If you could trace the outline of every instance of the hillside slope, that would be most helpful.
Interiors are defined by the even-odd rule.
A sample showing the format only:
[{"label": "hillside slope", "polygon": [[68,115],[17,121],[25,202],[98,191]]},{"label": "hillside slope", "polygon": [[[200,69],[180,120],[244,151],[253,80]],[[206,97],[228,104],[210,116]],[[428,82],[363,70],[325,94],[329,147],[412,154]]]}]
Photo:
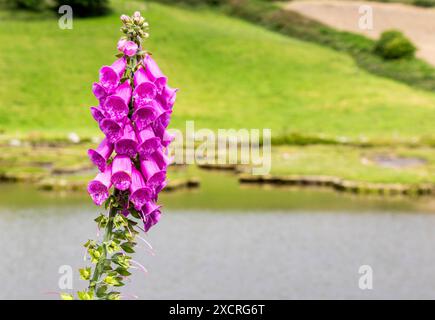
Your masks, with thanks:
[{"label": "hillside slope", "polygon": [[[147,46],[170,79],[170,84],[181,89],[175,106],[172,127],[183,128],[185,120],[195,119],[196,127],[223,128],[272,128],[275,136],[292,132],[354,137],[361,135],[376,139],[398,137],[409,139],[432,134],[435,115],[435,94],[419,91],[398,83],[371,75],[359,69],[349,56],[315,45],[295,40],[211,11],[200,9],[194,11],[150,3],[145,13],[151,25],[151,37]],[[119,15],[125,11],[144,10],[144,3],[115,1],[115,13],[107,17],[80,20],[74,19],[74,30],[59,30],[56,19],[25,20],[0,19],[0,128],[8,135],[38,131],[48,135],[61,135],[71,131],[86,135],[98,134],[97,127],[89,115],[88,107],[96,102],[90,90],[92,82],[97,80],[99,66],[112,63],[118,37]]]}]

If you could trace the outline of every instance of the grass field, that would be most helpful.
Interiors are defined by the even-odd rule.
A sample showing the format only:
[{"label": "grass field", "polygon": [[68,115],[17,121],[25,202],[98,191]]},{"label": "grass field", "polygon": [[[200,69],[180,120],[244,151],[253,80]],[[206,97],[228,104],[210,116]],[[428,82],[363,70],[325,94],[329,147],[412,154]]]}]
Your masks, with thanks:
[{"label": "grass field", "polygon": [[[171,85],[181,88],[174,111],[172,127],[183,128],[185,120],[196,120],[195,127],[224,128],[271,128],[275,137],[293,133],[316,135],[357,137],[361,135],[373,139],[414,139],[433,136],[433,121],[435,117],[435,94],[417,90],[393,81],[371,75],[359,69],[349,56],[312,44],[292,39],[206,9],[182,9],[150,3],[145,12],[151,26],[151,38],[147,46],[170,78]],[[145,8],[143,3],[114,1],[115,12],[107,17],[87,19],[74,19],[74,30],[59,30],[56,19],[14,19],[5,12],[1,12],[0,31],[0,126],[6,135],[31,135],[61,136],[73,131],[85,136],[98,135],[98,128],[89,115],[88,107],[96,103],[90,90],[92,82],[97,80],[99,66],[112,62],[119,33],[119,14]]]}]

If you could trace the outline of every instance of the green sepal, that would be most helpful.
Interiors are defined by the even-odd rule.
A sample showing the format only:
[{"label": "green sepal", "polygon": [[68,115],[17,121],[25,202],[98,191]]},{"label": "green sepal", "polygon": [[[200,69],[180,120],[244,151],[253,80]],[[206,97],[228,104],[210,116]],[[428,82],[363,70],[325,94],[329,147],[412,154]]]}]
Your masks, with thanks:
[{"label": "green sepal", "polygon": [[78,296],[80,300],[93,300],[93,292],[91,291],[78,291],[77,293],[77,297]]},{"label": "green sepal", "polygon": [[120,300],[120,296],[121,296],[120,292],[112,292],[108,294],[107,297],[108,300]]},{"label": "green sepal", "polygon": [[72,295],[68,293],[60,293],[60,298],[63,300],[74,300],[74,299],[73,295]]},{"label": "green sepal", "polygon": [[91,269],[90,267],[86,267],[86,268],[79,269],[79,271],[81,279],[85,280],[86,281],[90,279],[91,275]]},{"label": "green sepal", "polygon": [[110,242],[105,244],[107,249],[108,253],[111,254],[114,252],[116,252],[120,250],[120,246],[114,241],[110,241]]},{"label": "green sepal", "polygon": [[113,286],[122,286],[123,284],[120,277],[112,276],[113,275],[109,275],[105,277],[103,281],[107,284]]},{"label": "green sepal", "polygon": [[126,240],[126,236],[124,231],[120,230],[118,230],[114,232],[113,233],[114,240]]}]

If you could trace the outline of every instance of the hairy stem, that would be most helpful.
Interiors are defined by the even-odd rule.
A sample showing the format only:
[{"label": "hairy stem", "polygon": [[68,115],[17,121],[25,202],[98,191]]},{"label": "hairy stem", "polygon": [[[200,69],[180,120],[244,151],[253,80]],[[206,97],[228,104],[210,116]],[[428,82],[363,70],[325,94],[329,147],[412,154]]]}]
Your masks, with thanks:
[{"label": "hairy stem", "polygon": [[[103,273],[103,271],[104,263],[107,258],[107,250],[106,246],[103,245],[103,253],[101,257],[99,259],[96,265],[89,287],[90,291],[95,289],[95,287],[91,285],[94,284],[99,281],[100,278]],[[119,208],[115,207],[111,204],[109,212],[109,220],[106,226],[103,241],[103,243],[107,243],[112,237],[113,227],[113,219],[116,215]]]}]

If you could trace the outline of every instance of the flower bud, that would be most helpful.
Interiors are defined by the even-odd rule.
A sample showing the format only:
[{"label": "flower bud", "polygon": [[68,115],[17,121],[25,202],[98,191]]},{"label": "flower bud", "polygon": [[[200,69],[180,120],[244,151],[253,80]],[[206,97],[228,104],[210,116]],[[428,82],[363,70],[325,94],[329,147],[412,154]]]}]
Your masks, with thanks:
[{"label": "flower bud", "polygon": [[126,15],[122,14],[120,18],[123,23],[126,23],[131,21],[130,17]]}]

